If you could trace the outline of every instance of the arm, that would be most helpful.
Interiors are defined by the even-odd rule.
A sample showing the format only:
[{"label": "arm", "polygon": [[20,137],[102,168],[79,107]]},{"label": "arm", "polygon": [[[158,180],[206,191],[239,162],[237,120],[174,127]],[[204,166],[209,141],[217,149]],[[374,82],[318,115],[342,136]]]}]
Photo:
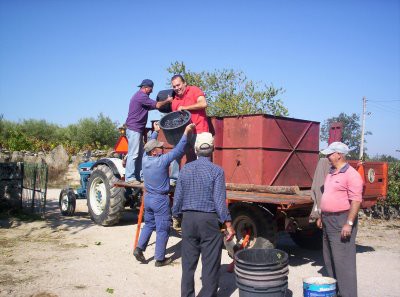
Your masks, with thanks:
[{"label": "arm", "polygon": [[359,208],[360,210],[361,203],[360,201],[352,200],[351,202],[351,206],[349,212],[346,224],[343,225],[341,232],[341,237],[344,238],[350,237],[352,229],[352,226],[348,223],[349,221],[354,222],[358,214]]},{"label": "arm", "polygon": [[163,106],[167,104],[172,102],[173,98],[169,96],[168,97],[166,100],[157,102],[156,105],[156,109],[160,109]]},{"label": "arm", "polygon": [[348,180],[347,185],[348,198],[351,202],[347,220],[343,226],[341,232],[341,237],[343,238],[350,237],[352,229],[352,227],[349,223],[349,221],[353,223],[356,219],[361,205],[362,199],[363,184],[364,184],[362,179],[358,172],[354,170],[354,173],[350,176]]},{"label": "arm", "polygon": [[186,127],[182,137],[178,144],[177,144],[173,150],[166,154],[162,156],[162,162],[166,165],[170,166],[169,165],[173,160],[181,158],[184,155],[185,151],[185,147],[187,143],[187,137],[190,132],[194,129],[195,125],[196,124],[190,124],[186,126]]},{"label": "arm", "polygon": [[205,97],[203,96],[199,96],[196,103],[192,105],[186,106],[180,106],[178,107],[178,111],[185,110],[199,110],[206,109],[207,107],[207,102]]},{"label": "arm", "polygon": [[[172,210],[172,216],[175,217],[176,217],[182,213],[182,202],[183,198],[182,187],[182,179],[180,178],[178,178],[174,194]],[[183,171],[182,169],[181,173]]]},{"label": "arm", "polygon": [[215,206],[220,222],[225,223],[228,234],[225,236],[228,241],[232,239],[235,234],[235,232],[231,222],[231,217],[228,209],[226,203],[226,187],[224,173],[222,169],[218,174],[216,178],[214,183],[213,196]]},{"label": "arm", "polygon": [[158,136],[160,129],[159,124],[158,122],[154,122],[153,127],[154,130],[150,137],[150,141],[152,139],[157,139],[158,137]]}]

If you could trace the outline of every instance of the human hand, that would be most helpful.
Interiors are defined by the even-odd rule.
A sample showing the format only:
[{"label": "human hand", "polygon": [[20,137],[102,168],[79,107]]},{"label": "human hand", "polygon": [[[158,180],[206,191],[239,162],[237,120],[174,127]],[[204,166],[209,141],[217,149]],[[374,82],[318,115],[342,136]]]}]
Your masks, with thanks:
[{"label": "human hand", "polygon": [[159,122],[154,122],[153,126],[154,130],[154,131],[159,132],[160,130]]},{"label": "human hand", "polygon": [[190,133],[193,129],[194,131],[194,129],[196,125],[192,123],[188,125],[187,125],[185,129],[184,134],[188,135],[186,134]]},{"label": "human hand", "polygon": [[226,235],[226,241],[229,241],[233,239],[236,233],[233,227],[230,225],[229,227],[228,225],[225,233]]},{"label": "human hand", "polygon": [[350,225],[346,223],[342,228],[341,233],[341,237],[342,239],[346,239],[350,237],[351,236],[352,226],[350,226]]},{"label": "human hand", "polygon": [[322,229],[322,219],[320,218],[318,218],[316,222],[317,227],[321,229]]},{"label": "human hand", "polygon": [[179,106],[177,110],[180,111],[187,109],[184,107],[186,106]]}]

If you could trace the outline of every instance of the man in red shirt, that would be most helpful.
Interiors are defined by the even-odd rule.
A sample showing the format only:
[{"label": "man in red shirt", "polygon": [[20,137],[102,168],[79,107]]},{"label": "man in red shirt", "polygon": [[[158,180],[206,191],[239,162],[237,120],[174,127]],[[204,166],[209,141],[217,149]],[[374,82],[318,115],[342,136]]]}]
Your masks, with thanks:
[{"label": "man in red shirt", "polygon": [[191,117],[192,121],[196,126],[194,133],[199,134],[205,132],[209,132],[209,128],[206,114],[207,102],[204,94],[201,89],[196,86],[188,86],[182,75],[177,74],[172,77],[171,82],[175,95],[174,99],[172,102],[172,111],[176,111],[187,110],[191,113]]},{"label": "man in red shirt", "polygon": [[326,269],[330,277],[337,279],[338,296],[345,297],[357,297],[356,253],[356,246],[355,242],[357,231],[358,222],[357,217],[362,200],[363,181],[359,173],[346,162],[346,155],[350,150],[344,143],[338,142],[334,142],[329,145],[327,149],[321,151],[322,154],[326,155],[332,167],[325,179],[324,190],[321,200],[321,216],[317,221],[317,225],[323,229],[323,255]]},{"label": "man in red shirt", "polygon": [[[191,120],[196,126],[191,139],[188,141],[191,147],[189,153],[187,150],[187,158],[191,160],[195,159],[194,147],[198,134],[209,133],[209,127],[206,113],[207,103],[205,96],[202,90],[196,86],[188,86],[182,75],[178,74],[171,77],[171,84],[175,94],[175,96],[171,104],[172,111],[188,110],[191,114]],[[172,163],[171,176],[171,180],[176,180],[179,172],[178,163]]]}]

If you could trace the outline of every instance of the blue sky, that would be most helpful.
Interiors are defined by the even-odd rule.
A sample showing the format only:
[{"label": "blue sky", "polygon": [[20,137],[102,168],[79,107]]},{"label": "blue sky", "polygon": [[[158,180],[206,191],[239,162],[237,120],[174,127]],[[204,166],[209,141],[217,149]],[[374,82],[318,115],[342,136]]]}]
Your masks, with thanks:
[{"label": "blue sky", "polygon": [[327,118],[337,116],[340,112],[362,114],[362,96],[367,97],[367,109],[370,113],[366,121],[366,129],[374,134],[367,137],[368,154],[388,154],[400,158],[400,110],[400,0],[351,1],[306,1],[261,1],[177,1],[45,0],[0,0],[0,113],[6,119],[16,121],[29,118],[42,119],[65,126],[85,117],[95,117],[101,112],[120,124],[125,121],[130,98],[143,78],[151,78],[155,83],[153,99],[158,91],[166,88],[169,77],[166,69],[173,61],[183,61],[190,70],[197,71],[227,68],[244,71],[249,79],[284,88],[285,92],[280,96],[292,117],[323,122]]}]

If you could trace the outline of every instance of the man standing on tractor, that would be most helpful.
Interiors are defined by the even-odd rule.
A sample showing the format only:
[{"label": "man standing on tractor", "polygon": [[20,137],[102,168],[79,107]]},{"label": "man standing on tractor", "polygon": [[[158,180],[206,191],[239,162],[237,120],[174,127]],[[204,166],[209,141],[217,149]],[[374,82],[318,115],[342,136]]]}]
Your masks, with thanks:
[{"label": "man standing on tractor", "polygon": [[164,105],[172,102],[172,98],[169,98],[164,101],[158,102],[149,98],[149,95],[152,93],[154,84],[152,80],[145,78],[139,86],[140,90],[131,97],[128,114],[126,121],[126,134],[128,141],[128,152],[126,166],[125,181],[130,185],[140,185],[142,178],[141,174],[143,150],[143,133],[147,122],[149,109],[150,110],[158,109]]},{"label": "man standing on tractor", "polygon": [[[172,111],[188,110],[191,114],[191,120],[196,126],[193,136],[189,140],[190,146],[188,149],[192,150],[189,156],[189,162],[196,158],[194,150],[197,135],[205,133],[210,137],[208,121],[206,113],[207,103],[205,95],[201,89],[196,86],[188,86],[183,76],[178,74],[171,77],[171,84],[175,93],[175,95],[171,105]],[[173,162],[172,166],[171,179],[177,180],[179,172],[179,164],[180,160],[177,162]]]},{"label": "man standing on tractor", "polygon": [[154,131],[149,140],[144,147],[146,154],[143,158],[143,168],[144,184],[146,191],[144,200],[145,206],[145,225],[140,234],[138,244],[133,253],[137,260],[143,263],[146,262],[143,252],[146,248],[153,231],[156,230],[156,242],[154,259],[155,259],[155,266],[159,267],[167,265],[172,262],[172,258],[165,258],[166,247],[169,236],[171,220],[171,211],[169,205],[170,203],[168,194],[170,189],[169,170],[169,166],[172,161],[183,156],[185,147],[187,143],[188,134],[195,128],[195,124],[190,124],[186,127],[183,135],[180,141],[173,150],[166,154],[163,154],[164,150],[163,143],[156,140],[160,129],[158,123],[154,123]]}]

